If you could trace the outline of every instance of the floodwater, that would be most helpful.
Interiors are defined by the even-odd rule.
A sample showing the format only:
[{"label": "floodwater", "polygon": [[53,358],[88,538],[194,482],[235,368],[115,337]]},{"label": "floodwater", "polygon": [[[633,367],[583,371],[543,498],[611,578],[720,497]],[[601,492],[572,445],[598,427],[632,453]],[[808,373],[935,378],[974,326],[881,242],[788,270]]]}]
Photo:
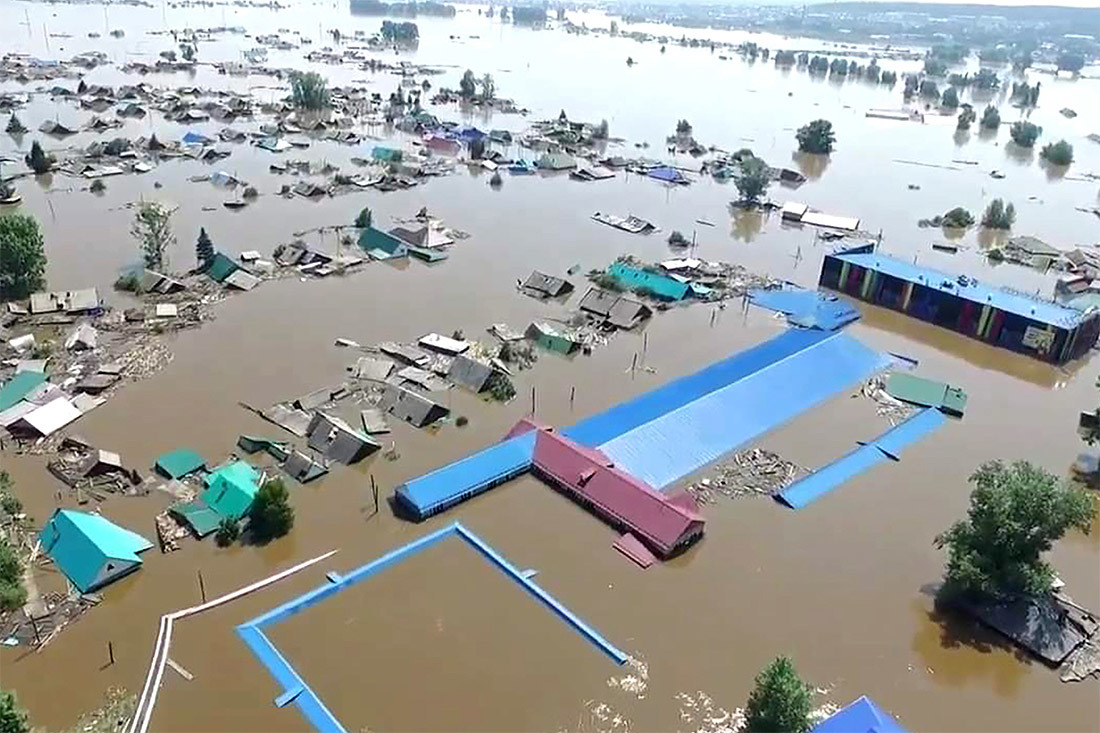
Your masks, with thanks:
[{"label": "floodwater", "polygon": [[[1077,411],[1096,404],[1094,361],[1056,369],[872,307],[851,332],[873,346],[920,359],[921,373],[963,386],[971,396],[967,413],[909,449],[900,464],[876,467],[799,514],[762,499],[709,504],[707,537],[682,557],[641,572],[611,549],[611,529],[529,476],[418,526],[395,518],[386,504],[374,515],[369,476],[384,490],[494,441],[534,406],[539,421],[564,425],[780,332],[769,313],[697,306],[658,314],[646,328],[645,372],[628,370],[643,335],[621,334],[590,356],[568,360],[548,354],[516,379],[519,398],[502,407],[454,390],[446,399],[470,425],[423,432],[395,425],[396,461],[378,455],[293,492],[297,524],[289,536],[264,548],[191,543],[170,556],[147,552],[144,569],[105,590],[104,601],[39,654],[0,648],[2,685],[16,689],[37,724],[60,728],[98,704],[109,685],[140,691],[161,614],[199,601],[198,571],[211,598],[331,548],[341,551],[323,566],[177,626],[170,656],[196,676],[190,682],[167,670],[154,730],[302,731],[307,725],[295,710],[271,704],[281,691],[232,631],[234,626],[323,582],[325,570],[347,571],[455,519],[464,523],[617,645],[640,659],[639,668],[619,668],[460,547],[440,546],[276,628],[273,637],[350,730],[717,730],[746,697],[755,673],[778,653],[790,654],[826,704],[870,694],[912,730],[1098,730],[1096,683],[1067,684],[988,633],[934,615],[927,587],[940,576],[943,558],[931,539],[966,511],[968,474],[983,460],[1025,458],[1064,473],[1080,448],[1074,429]],[[19,181],[23,209],[39,218],[47,240],[50,287],[108,286],[136,257],[126,205],[145,196],[176,205],[174,268],[190,268],[200,225],[228,255],[254,248],[266,255],[295,231],[348,222],[366,204],[382,226],[424,207],[469,234],[439,266],[374,264],[344,279],[272,282],[217,306],[215,322],[170,338],[175,360],[152,379],[128,386],[78,424],[78,432],[141,468],[165,450],[187,445],[219,461],[242,433],[273,435],[276,430],[236,404],[264,405],[340,381],[353,354],[332,345],[337,336],[367,343],[459,329],[476,338],[494,321],[519,327],[562,310],[518,295],[513,286],[533,268],[560,274],[575,263],[587,271],[627,252],[651,261],[668,255],[664,234],[636,238],[589,221],[592,211],[633,213],[696,236],[698,256],[740,263],[808,286],[815,283],[824,246],[810,229],[784,228],[775,216],[728,214],[734,188],[705,179],[675,191],[634,175],[586,185],[558,176],[506,177],[499,192],[465,170],[405,192],[355,194],[312,202],[272,195],[290,179],[269,174],[270,153],[235,144],[231,157],[214,165],[170,160],[146,175],[110,178],[101,197],[69,177]],[[985,279],[1049,294],[1051,278],[1016,266],[987,267],[979,252],[991,240],[972,230],[954,258],[929,249],[943,234],[915,223],[960,204],[978,213],[996,195],[1017,204],[1017,234],[1034,234],[1062,248],[1096,241],[1097,218],[1073,208],[1097,205],[1097,183],[1069,179],[1100,167],[1100,147],[1084,138],[1100,109],[1098,81],[1043,79],[1040,107],[1031,114],[1047,141],[1066,137],[1078,156],[1065,178],[1006,147],[1008,132],[957,139],[950,119],[914,124],[866,119],[866,108],[899,106],[901,93],[855,82],[839,83],[683,48],[504,26],[464,9],[455,20],[420,19],[420,50],[381,58],[449,65],[431,84],[455,87],[464,68],[495,75],[498,91],[542,119],[565,109],[574,119],[609,119],[611,133],[628,141],[612,151],[658,157],[678,118],[689,118],[699,141],[731,150],[748,146],[775,165],[795,165],[812,177],[799,191],[774,188],[771,196],[862,219],[890,252]],[[0,0],[2,49],[60,58],[102,48],[115,63],[88,73],[88,83],[189,84],[280,97],[272,78],[219,76],[215,71],[127,78],[117,67],[129,60],[151,61],[172,42],[147,30],[239,24],[255,35],[295,27],[323,47],[328,29],[376,31],[381,19],[352,17],[342,5],[304,4],[277,12],[228,6],[191,8],[29,4]],[[817,467],[887,427],[868,401],[844,394],[757,441],[806,467]],[[1083,605],[1100,609],[1100,534],[1067,536],[1049,555],[1071,594]],[[35,518],[49,516],[58,487],[39,457],[0,456]],[[397,77],[301,61],[299,52],[270,52],[269,65],[318,69],[335,85],[365,80],[385,97]],[[818,116],[834,121],[839,147],[829,159],[795,157],[793,129]],[[224,192],[187,178],[223,168],[259,188],[260,200],[238,213],[221,208]],[[168,499],[111,499],[102,509],[114,520],[152,537],[154,515]],[[32,132],[45,119],[82,124],[90,115],[39,95],[18,115]],[[181,136],[188,128],[214,135],[220,123],[183,127],[157,117],[105,134]],[[288,157],[330,161],[346,169],[374,143],[351,148],[323,142]],[[236,60],[253,41],[228,34],[199,47],[199,60]],[[522,116],[465,117],[481,127],[524,129]],[[39,134],[0,137],[0,154],[18,157]],[[51,146],[87,144],[97,136],[83,133]],[[447,119],[464,119],[456,108],[429,109]],[[380,126],[362,131],[408,144]],[[791,48],[825,44],[783,38]],[[117,662],[106,666],[109,640]]]}]

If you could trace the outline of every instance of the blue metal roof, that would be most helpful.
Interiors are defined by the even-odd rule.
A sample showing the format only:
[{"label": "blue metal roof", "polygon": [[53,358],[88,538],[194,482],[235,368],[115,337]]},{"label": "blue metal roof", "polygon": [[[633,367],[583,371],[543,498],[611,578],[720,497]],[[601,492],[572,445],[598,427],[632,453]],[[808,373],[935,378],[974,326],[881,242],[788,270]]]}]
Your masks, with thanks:
[{"label": "blue metal roof", "polygon": [[142,563],[136,553],[149,549],[153,545],[142,536],[114,524],[102,516],[70,510],[58,509],[40,533],[40,540],[45,552],[51,557],[61,570],[81,592],[87,592],[95,589],[103,566],[110,560]]},{"label": "blue metal roof", "polygon": [[779,494],[778,499],[793,509],[803,508],[857,475],[890,459],[897,460],[905,447],[943,424],[945,418],[937,408],[927,408],[873,440],[863,445],[796,482]]},{"label": "blue metal roof", "polygon": [[1024,294],[983,284],[969,277],[962,277],[914,264],[876,253],[853,253],[843,252],[831,255],[836,259],[876,271],[899,279],[982,304],[988,304],[1003,311],[1062,328],[1071,329],[1076,327],[1083,321],[1084,312]]},{"label": "blue metal roof", "polygon": [[811,733],[908,733],[889,713],[879,708],[874,702],[864,695],[857,700],[851,703],[813,728]]},{"label": "blue metal roof", "polygon": [[671,381],[660,387],[588,418],[562,431],[563,435],[583,445],[595,448],[627,432],[761,369],[818,343],[832,335],[827,332],[791,329],[767,341],[723,359],[693,374]]},{"label": "blue metal roof", "polygon": [[856,307],[836,296],[814,291],[798,289],[784,289],[782,290],[757,290],[751,292],[751,301],[758,306],[786,314],[791,325],[824,330],[835,330],[861,317]]},{"label": "blue metal roof", "polygon": [[501,482],[528,470],[532,464],[536,431],[532,430],[493,445],[483,450],[403,484],[396,489],[397,496],[402,500],[422,518],[463,499],[492,487]]},{"label": "blue metal roof", "polygon": [[796,334],[817,334],[818,338],[805,340],[802,348],[787,356],[765,360],[747,374],[733,379],[728,378],[704,395],[679,406],[664,404],[662,414],[619,435],[598,446],[618,467],[657,488],[664,487],[863,379],[885,366],[887,358],[842,332],[796,331]]}]

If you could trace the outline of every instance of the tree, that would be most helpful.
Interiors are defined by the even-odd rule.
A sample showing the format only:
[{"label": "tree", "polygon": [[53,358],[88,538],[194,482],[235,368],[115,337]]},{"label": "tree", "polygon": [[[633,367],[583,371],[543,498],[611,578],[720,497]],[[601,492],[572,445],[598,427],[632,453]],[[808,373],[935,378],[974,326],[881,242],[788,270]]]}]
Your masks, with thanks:
[{"label": "tree", "polygon": [[735,181],[742,203],[755,204],[764,195],[772,181],[770,169],[764,161],[754,156],[749,156],[742,159],[740,163],[740,175]]},{"label": "tree", "polygon": [[6,133],[13,134],[13,135],[23,133],[27,131],[27,129],[18,117],[13,112],[5,129]]},{"label": "tree", "polygon": [[229,518],[223,518],[219,523],[215,538],[216,543],[222,547],[226,547],[232,544],[239,538],[240,532],[240,527],[237,521]]},{"label": "tree", "polygon": [[282,479],[274,478],[264,482],[257,492],[249,512],[249,529],[261,541],[267,541],[287,534],[294,525],[294,511],[289,502],[289,493]]},{"label": "tree", "polygon": [[48,172],[52,169],[55,161],[53,156],[46,153],[37,140],[32,143],[31,150],[25,158],[26,163],[37,176]]},{"label": "tree", "polygon": [[481,99],[486,102],[491,102],[495,97],[495,84],[493,78],[490,73],[485,73],[481,80]]},{"label": "tree", "polygon": [[745,732],[750,733],[804,733],[810,729],[811,688],[799,678],[790,659],[781,655],[771,662],[755,679],[755,686],[748,699],[745,709]]},{"label": "tree", "polygon": [[1024,121],[1019,121],[1014,123],[1010,129],[1010,134],[1013,142],[1021,147],[1028,148],[1033,147],[1041,131],[1040,127],[1032,123]]},{"label": "tree", "polygon": [[813,121],[802,127],[796,132],[796,138],[801,152],[826,154],[831,153],[836,141],[831,122],[823,119]]},{"label": "tree", "polygon": [[957,118],[957,130],[969,130],[972,125],[976,120],[976,114],[972,106],[968,104],[964,105]]},{"label": "tree", "polygon": [[0,301],[25,298],[45,285],[45,271],[47,260],[44,250],[43,238],[35,219],[29,215],[19,214],[0,215],[0,263],[4,263],[0,270]]},{"label": "tree", "polygon": [[373,217],[372,210],[368,207],[363,207],[355,219],[354,223],[357,228],[367,228],[372,225]]},{"label": "tree", "polygon": [[1010,203],[1006,206],[1001,198],[997,198],[990,203],[983,214],[982,225],[989,228],[1004,229],[1010,229],[1015,219],[1015,212],[1014,205]]},{"label": "tree", "polygon": [[948,550],[943,589],[948,596],[959,595],[975,599],[1001,599],[1044,594],[1051,589],[1054,572],[1041,556],[1072,527],[1088,532],[1095,514],[1094,502],[1085,491],[1062,484],[1056,476],[1025,461],[1019,461],[1007,466],[1000,460],[984,463],[969,479],[976,487],[971,494],[968,516],[935,538],[935,547]]},{"label": "tree", "polygon": [[183,59],[189,62],[195,61],[196,53],[196,47],[190,44],[182,43],[180,45],[180,51]]},{"label": "tree", "polygon": [[473,72],[469,69],[467,69],[461,78],[459,86],[461,96],[471,99],[475,95],[477,82]]},{"label": "tree", "polygon": [[929,79],[921,81],[919,89],[921,96],[929,98],[939,98],[940,96],[938,85]]},{"label": "tree", "polygon": [[1053,165],[1066,166],[1072,163],[1074,155],[1073,146],[1063,139],[1056,143],[1049,143],[1042,148],[1041,157]]},{"label": "tree", "polygon": [[380,33],[383,41],[393,44],[399,44],[409,46],[416,46],[419,42],[419,32],[418,27],[415,23],[409,22],[395,22],[386,20],[382,22]]},{"label": "tree", "polygon": [[308,72],[292,71],[289,76],[292,102],[296,108],[308,110],[321,110],[330,107],[330,97],[327,87],[327,80],[317,72]]},{"label": "tree", "polygon": [[956,109],[959,105],[958,93],[954,87],[949,87],[942,93],[941,106],[948,109]]},{"label": "tree", "polygon": [[0,611],[10,611],[19,609],[26,603],[27,593],[22,581],[23,571],[23,565],[15,550],[5,538],[0,538]]},{"label": "tree", "polygon": [[600,123],[593,129],[592,136],[593,139],[602,140],[606,140],[609,135],[609,125],[607,119],[602,119]]},{"label": "tree", "polygon": [[196,256],[199,266],[205,269],[211,264],[215,256],[215,251],[214,246],[204,227],[201,227],[196,243]]},{"label": "tree", "polygon": [[897,72],[890,70],[883,70],[879,78],[880,83],[884,85],[893,86],[897,80]]},{"label": "tree", "polygon": [[30,729],[27,712],[19,707],[14,691],[0,690],[0,733],[29,733]]},{"label": "tree", "polygon": [[617,36],[619,31],[618,23],[614,20],[610,20],[609,33],[612,36]]},{"label": "tree", "polygon": [[998,109],[990,104],[984,111],[981,121],[981,127],[985,129],[995,129],[999,128],[1001,121]]},{"label": "tree", "polygon": [[692,125],[686,119],[682,119],[677,122],[676,129],[676,133],[679,135],[686,136],[692,134]]},{"label": "tree", "polygon": [[945,75],[947,70],[947,64],[937,59],[929,58],[924,61],[924,71],[927,75],[941,77]]},{"label": "tree", "polygon": [[975,221],[974,217],[969,211],[962,207],[955,207],[944,214],[941,221],[941,225],[945,227],[956,228],[965,228],[973,225]]},{"label": "tree", "polygon": [[1058,70],[1061,71],[1079,72],[1085,65],[1085,59],[1083,55],[1075,53],[1064,52],[1060,54],[1057,60]]},{"label": "tree", "polygon": [[174,210],[156,202],[140,202],[137,207],[131,229],[132,236],[137,239],[142,251],[146,268],[159,271],[167,264],[166,254],[169,247],[175,243],[175,237],[171,230],[170,218]]}]

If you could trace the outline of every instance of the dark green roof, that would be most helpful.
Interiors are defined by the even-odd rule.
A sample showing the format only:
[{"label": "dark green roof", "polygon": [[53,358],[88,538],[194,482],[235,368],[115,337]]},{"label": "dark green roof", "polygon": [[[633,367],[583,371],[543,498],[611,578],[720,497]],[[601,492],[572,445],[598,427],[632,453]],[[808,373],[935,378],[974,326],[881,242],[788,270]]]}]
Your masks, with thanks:
[{"label": "dark green roof", "polygon": [[6,384],[0,390],[0,411],[8,409],[18,403],[33,390],[46,381],[46,374],[39,372],[26,371],[18,373]]},{"label": "dark green roof", "polygon": [[156,459],[155,467],[160,472],[170,478],[176,479],[198,470],[205,465],[204,459],[195,451],[188,449],[179,449],[162,455]]},{"label": "dark green roof", "polygon": [[380,250],[392,255],[396,252],[405,252],[406,244],[396,237],[388,233],[373,227],[367,227],[361,232],[358,242],[359,246],[365,251]]},{"label": "dark green roof", "polygon": [[235,262],[228,257],[218,252],[207,269],[206,274],[213,280],[218,283],[222,283],[234,272],[240,268]]},{"label": "dark green roof", "polygon": [[171,513],[189,525],[198,537],[202,538],[217,530],[221,520],[220,516],[206,505],[200,498],[192,501],[174,505],[168,509]]}]

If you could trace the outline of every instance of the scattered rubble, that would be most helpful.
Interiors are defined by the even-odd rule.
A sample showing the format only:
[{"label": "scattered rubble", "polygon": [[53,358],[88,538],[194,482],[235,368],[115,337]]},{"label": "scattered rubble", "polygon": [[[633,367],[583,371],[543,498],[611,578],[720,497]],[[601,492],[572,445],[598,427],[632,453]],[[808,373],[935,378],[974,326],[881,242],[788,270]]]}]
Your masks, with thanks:
[{"label": "scattered rubble", "polygon": [[732,498],[758,495],[773,496],[789,486],[797,479],[807,474],[807,470],[773,452],[758,448],[753,448],[739,453],[716,467],[712,475],[688,486],[687,490],[699,504],[713,503],[717,494]]}]

